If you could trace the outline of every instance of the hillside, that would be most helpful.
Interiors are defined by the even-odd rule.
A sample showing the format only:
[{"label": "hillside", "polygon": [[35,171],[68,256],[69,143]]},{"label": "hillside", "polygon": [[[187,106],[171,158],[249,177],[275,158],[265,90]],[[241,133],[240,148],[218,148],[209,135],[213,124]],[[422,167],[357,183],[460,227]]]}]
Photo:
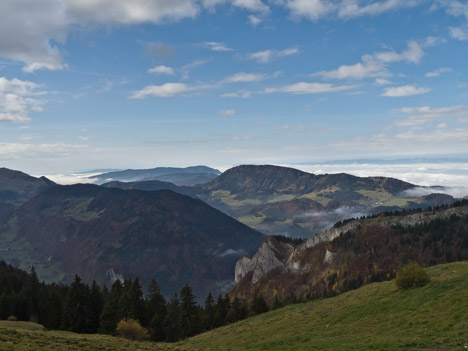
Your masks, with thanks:
[{"label": "hillside", "polygon": [[206,183],[216,178],[221,172],[212,168],[204,166],[194,166],[183,168],[169,167],[160,167],[149,169],[129,169],[121,171],[108,172],[89,177],[98,184],[114,181],[127,182],[147,181],[156,180],[172,183],[181,186],[192,186],[198,184]]},{"label": "hillside", "polygon": [[4,215],[28,200],[41,191],[51,186],[55,185],[55,183],[44,177],[36,178],[19,171],[16,171],[5,168],[0,168],[0,221]]},{"label": "hillside", "polygon": [[426,207],[452,203],[454,200],[451,196],[440,194],[421,197],[408,197],[405,192],[416,187],[415,185],[392,178],[376,177],[357,177],[345,173],[317,175],[290,168],[266,165],[258,166],[245,165],[229,169],[211,182],[197,187],[199,197],[212,206],[232,216],[245,224],[266,234],[282,235],[307,238],[343,219],[391,210],[407,208]]},{"label": "hillside", "polygon": [[196,196],[195,191],[193,187],[183,186],[178,186],[173,183],[169,182],[162,181],[156,180],[150,180],[148,181],[128,182],[124,182],[114,181],[102,184],[102,186],[109,188],[117,188],[127,190],[133,189],[134,190],[154,191],[159,190],[170,190],[180,194],[191,196]]},{"label": "hillside", "polygon": [[449,264],[434,266],[426,269],[432,280],[426,287],[402,291],[398,290],[393,281],[371,284],[357,290],[346,293],[334,298],[324,299],[289,306],[202,334],[177,344],[154,344],[146,342],[133,342],[113,337],[98,335],[81,335],[65,332],[43,331],[36,325],[28,323],[17,324],[9,322],[0,322],[0,351],[17,350],[42,349],[46,344],[48,350],[113,350],[117,351],[130,349],[151,350],[333,350],[460,350],[467,346],[468,332],[468,262],[458,262]]},{"label": "hillside", "polygon": [[465,203],[459,202],[460,206],[428,211],[419,211],[375,216],[371,218],[347,221],[306,240],[294,240],[282,237],[268,237],[254,256],[244,257],[237,262],[235,276],[236,284],[230,293],[239,297],[250,299],[256,294],[263,294],[269,301],[286,299],[292,294],[300,298],[304,296],[313,297],[331,296],[342,293],[372,282],[386,280],[395,276],[396,269],[410,261],[417,262],[424,266],[456,261],[468,260],[468,206],[461,206]]},{"label": "hillside", "polygon": [[119,277],[139,277],[145,287],[153,277],[163,286],[163,291],[168,297],[188,281],[201,300],[210,291],[217,293],[232,285],[234,265],[239,256],[254,252],[263,239],[263,235],[251,229],[200,201],[168,190],[154,191],[125,190],[88,185],[68,186],[56,186],[42,192],[14,212],[0,231],[0,259],[25,269],[33,263],[41,279],[48,281],[71,281],[76,272],[88,283],[95,279],[100,283],[111,283]]}]

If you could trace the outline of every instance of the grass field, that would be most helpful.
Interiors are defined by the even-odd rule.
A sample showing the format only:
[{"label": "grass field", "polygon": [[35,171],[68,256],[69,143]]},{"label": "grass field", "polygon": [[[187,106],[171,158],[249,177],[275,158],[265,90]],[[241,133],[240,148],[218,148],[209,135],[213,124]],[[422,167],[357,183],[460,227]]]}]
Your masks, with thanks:
[{"label": "grass field", "polygon": [[30,323],[0,322],[0,350],[116,350],[315,350],[466,350],[468,346],[468,261],[431,267],[427,270],[432,280],[426,287],[401,291],[396,288],[394,281],[370,284],[360,289],[332,298],[314,301],[290,306],[248,319],[235,324],[208,332],[179,343],[170,345],[132,342],[117,338],[99,335],[80,335],[64,332],[34,330]]}]

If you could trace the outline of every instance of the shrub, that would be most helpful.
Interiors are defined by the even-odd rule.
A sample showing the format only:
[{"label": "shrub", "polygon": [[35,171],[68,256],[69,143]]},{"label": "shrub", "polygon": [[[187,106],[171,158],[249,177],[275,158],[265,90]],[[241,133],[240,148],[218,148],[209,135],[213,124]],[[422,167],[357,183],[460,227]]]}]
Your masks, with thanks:
[{"label": "shrub", "polygon": [[117,335],[123,337],[127,339],[136,340],[149,340],[149,334],[147,330],[143,327],[141,325],[137,320],[131,319],[123,319],[118,323],[116,331]]},{"label": "shrub", "polygon": [[10,316],[6,319],[9,321],[13,321],[14,322],[18,320],[17,317],[16,317],[13,315]]},{"label": "shrub", "polygon": [[396,282],[397,286],[401,289],[408,289],[412,287],[420,287],[424,286],[429,283],[430,279],[425,270],[416,263],[412,263],[403,267],[397,272],[396,277]]}]

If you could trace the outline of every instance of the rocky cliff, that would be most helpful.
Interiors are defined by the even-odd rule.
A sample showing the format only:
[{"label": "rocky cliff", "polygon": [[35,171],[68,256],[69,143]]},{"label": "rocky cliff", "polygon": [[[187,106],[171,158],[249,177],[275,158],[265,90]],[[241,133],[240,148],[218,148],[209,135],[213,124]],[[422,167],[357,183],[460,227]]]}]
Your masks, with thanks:
[{"label": "rocky cliff", "polygon": [[[425,211],[365,219],[352,220],[342,225],[322,231],[315,237],[300,241],[276,236],[271,236],[265,239],[255,255],[238,259],[235,269],[235,280],[237,285],[233,288],[232,293],[246,298],[255,291],[269,295],[267,287],[272,291],[280,291],[289,292],[306,291],[315,280],[326,279],[329,271],[341,271],[344,276],[365,266],[364,270],[371,270],[365,279],[374,279],[369,277],[374,276],[379,278],[394,274],[394,269],[409,260],[420,261],[424,264],[432,264],[438,261],[468,259],[468,205],[433,211]],[[288,289],[288,284],[296,287]]]}]

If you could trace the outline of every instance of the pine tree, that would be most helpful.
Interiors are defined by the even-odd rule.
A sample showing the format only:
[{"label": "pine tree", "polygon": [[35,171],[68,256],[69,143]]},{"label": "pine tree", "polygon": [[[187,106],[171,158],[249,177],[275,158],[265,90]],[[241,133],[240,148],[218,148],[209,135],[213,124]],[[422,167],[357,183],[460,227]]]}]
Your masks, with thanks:
[{"label": "pine tree", "polygon": [[102,312],[104,304],[104,301],[101,289],[94,279],[90,291],[88,313],[88,318],[86,323],[87,325],[87,333],[95,333],[98,331],[100,323],[100,316]]},{"label": "pine tree", "polygon": [[153,279],[150,283],[148,290],[149,294],[148,294],[146,303],[147,319],[149,322],[150,336],[153,341],[161,341],[165,340],[164,321],[166,317],[167,312],[165,299],[161,293],[158,283]]},{"label": "pine tree", "polygon": [[226,319],[228,311],[228,307],[225,300],[220,294],[218,297],[215,307],[214,320],[213,327],[217,328],[226,324]]},{"label": "pine tree", "polygon": [[255,295],[252,302],[250,311],[250,315],[255,315],[264,313],[268,311],[269,309],[263,297],[263,295],[256,295],[255,293]]},{"label": "pine tree", "polygon": [[209,330],[213,329],[214,325],[214,319],[215,311],[214,300],[212,295],[210,291],[205,301],[204,316],[204,328],[205,330]]},{"label": "pine tree", "polygon": [[166,338],[166,341],[170,342],[174,342],[180,339],[179,311],[179,299],[177,293],[175,293],[172,298],[168,305],[166,318],[164,322]]},{"label": "pine tree", "polygon": [[107,334],[112,334],[115,332],[116,328],[118,322],[117,317],[119,306],[119,302],[122,292],[123,288],[121,282],[117,279],[112,286],[108,298],[106,299],[100,319],[100,325],[99,332]]},{"label": "pine tree", "polygon": [[197,333],[201,330],[201,323],[200,319],[199,310],[195,301],[195,296],[191,288],[188,284],[185,284],[180,293],[179,323],[180,323],[181,338],[186,338],[191,336]]},{"label": "pine tree", "polygon": [[63,327],[68,330],[80,333],[86,332],[86,324],[88,316],[87,316],[89,293],[89,287],[81,282],[81,278],[76,274],[73,282],[70,286],[64,308],[64,314]]}]

